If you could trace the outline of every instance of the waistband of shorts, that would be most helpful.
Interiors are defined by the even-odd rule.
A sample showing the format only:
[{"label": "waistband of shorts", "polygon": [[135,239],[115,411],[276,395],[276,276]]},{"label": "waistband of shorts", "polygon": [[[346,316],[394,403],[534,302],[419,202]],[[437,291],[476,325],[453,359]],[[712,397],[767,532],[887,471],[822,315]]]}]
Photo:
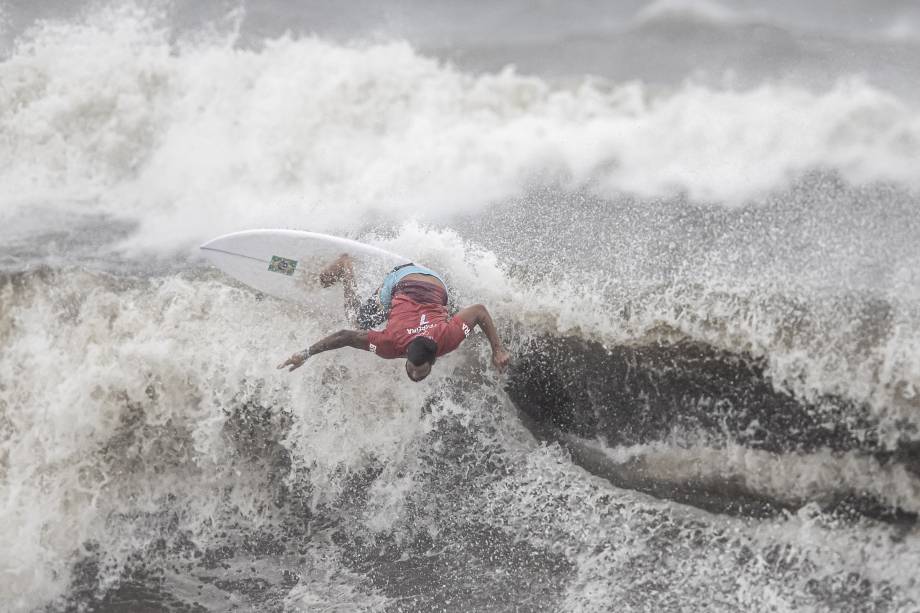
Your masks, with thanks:
[{"label": "waistband of shorts", "polygon": [[446,283],[442,277],[437,272],[425,267],[412,264],[408,264],[399,267],[387,275],[387,280],[394,286],[400,282],[404,277],[413,274],[422,274],[435,277],[443,284],[446,286]]},{"label": "waistband of shorts", "polygon": [[403,295],[418,304],[434,304],[442,306],[446,306],[448,297],[446,289],[442,285],[420,280],[402,280],[393,288],[393,297]]}]

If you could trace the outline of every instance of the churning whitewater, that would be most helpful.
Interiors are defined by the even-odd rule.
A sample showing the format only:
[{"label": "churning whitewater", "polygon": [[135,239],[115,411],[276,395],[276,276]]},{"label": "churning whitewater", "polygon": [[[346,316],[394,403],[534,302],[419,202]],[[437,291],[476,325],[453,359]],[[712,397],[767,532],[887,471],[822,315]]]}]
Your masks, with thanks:
[{"label": "churning whitewater", "polygon": [[[920,16],[911,2],[851,10],[872,20],[792,3],[775,14],[753,2],[574,2],[568,7],[403,2],[358,9],[275,1],[228,10],[225,3],[0,4],[0,604],[3,611],[611,611],[906,611],[920,608],[920,94]],[[337,294],[306,308],[267,297],[220,274],[199,257],[196,245],[223,233],[255,227],[294,228],[342,235],[412,257],[446,276],[456,304],[486,303],[514,357],[508,375],[496,374],[481,334],[440,360],[424,383],[409,383],[401,364],[350,349],[316,356],[293,375],[274,369],[281,358],[348,324]]]}]

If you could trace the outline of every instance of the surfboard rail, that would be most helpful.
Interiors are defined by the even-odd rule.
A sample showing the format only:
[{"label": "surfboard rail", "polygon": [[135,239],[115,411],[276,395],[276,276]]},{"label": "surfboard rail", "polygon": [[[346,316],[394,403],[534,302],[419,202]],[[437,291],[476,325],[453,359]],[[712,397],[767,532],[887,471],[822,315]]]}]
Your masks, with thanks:
[{"label": "surfboard rail", "polygon": [[356,281],[360,287],[377,285],[390,268],[413,260],[378,247],[350,239],[315,232],[284,229],[249,229],[219,236],[201,245],[200,250],[209,261],[224,273],[257,290],[284,300],[305,304],[313,300],[315,292],[323,289],[318,278],[319,272],[339,255],[347,252],[355,261]]}]

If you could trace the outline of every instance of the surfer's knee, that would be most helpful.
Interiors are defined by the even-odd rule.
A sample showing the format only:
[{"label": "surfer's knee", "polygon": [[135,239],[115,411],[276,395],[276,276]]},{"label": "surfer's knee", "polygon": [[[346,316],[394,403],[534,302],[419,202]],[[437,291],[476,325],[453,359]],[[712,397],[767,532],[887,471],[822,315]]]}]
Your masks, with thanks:
[{"label": "surfer's knee", "polygon": [[328,287],[332,285],[337,281],[342,279],[347,274],[353,274],[353,259],[349,254],[344,253],[331,263],[324,268],[320,273],[319,278],[321,283],[324,287]]}]

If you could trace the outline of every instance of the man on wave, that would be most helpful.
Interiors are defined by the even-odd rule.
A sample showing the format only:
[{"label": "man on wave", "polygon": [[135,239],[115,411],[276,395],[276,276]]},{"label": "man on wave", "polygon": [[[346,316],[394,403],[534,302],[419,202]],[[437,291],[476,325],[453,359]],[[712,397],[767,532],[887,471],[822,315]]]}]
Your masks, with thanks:
[{"label": "man on wave", "polygon": [[[440,275],[429,269],[411,263],[397,267],[387,275],[376,299],[370,299],[363,307],[357,297],[351,258],[347,254],[341,256],[320,273],[320,281],[325,288],[341,280],[344,288],[346,310],[358,326],[365,329],[355,330],[342,330],[330,335],[304,350],[296,353],[279,365],[279,369],[290,366],[289,371],[297,369],[310,357],[321,352],[347,347],[368,350],[385,359],[406,357],[406,373],[412,381],[420,381],[427,377],[437,358],[457,348],[477,325],[485,332],[492,349],[492,362],[501,373],[510,362],[510,355],[503,347],[490,314],[483,305],[477,304],[462,309],[453,317],[449,317],[446,285]],[[386,319],[387,325],[383,331],[368,330]]]}]

